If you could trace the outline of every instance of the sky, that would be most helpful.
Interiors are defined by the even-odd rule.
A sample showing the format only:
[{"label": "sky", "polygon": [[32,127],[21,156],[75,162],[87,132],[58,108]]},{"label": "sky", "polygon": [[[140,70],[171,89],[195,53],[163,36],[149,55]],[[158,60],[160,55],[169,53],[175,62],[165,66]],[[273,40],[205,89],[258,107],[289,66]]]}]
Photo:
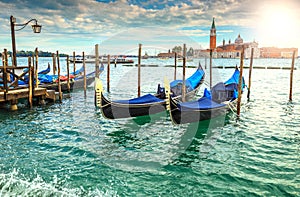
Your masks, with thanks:
[{"label": "sky", "polygon": [[95,45],[99,43],[99,54],[137,54],[138,45],[142,43],[142,50],[151,55],[171,49],[175,46],[182,46],[186,44],[187,48],[204,49],[209,48],[209,35],[213,17],[215,20],[217,35],[217,45],[222,45],[223,38],[227,44],[230,39],[233,43],[239,33],[246,43],[254,41],[259,42],[259,47],[293,47],[300,48],[300,0],[287,0],[283,1],[275,0],[139,0],[99,0],[95,1],[89,0],[43,0],[0,0],[0,48],[11,50],[11,36],[9,19],[12,14],[16,18],[16,24],[22,24],[33,18],[37,20],[42,26],[42,32],[38,34],[33,34],[30,24],[23,29],[15,32],[16,36],[17,50],[33,50],[37,47],[43,51],[67,53],[71,55],[74,50],[78,54],[93,54],[95,50]]}]

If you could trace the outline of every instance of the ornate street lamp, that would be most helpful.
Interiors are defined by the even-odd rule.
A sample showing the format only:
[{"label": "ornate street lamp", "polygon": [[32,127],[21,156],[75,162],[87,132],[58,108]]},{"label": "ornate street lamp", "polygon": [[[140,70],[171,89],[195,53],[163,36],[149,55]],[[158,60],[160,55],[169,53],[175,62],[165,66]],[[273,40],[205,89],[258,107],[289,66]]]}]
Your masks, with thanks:
[{"label": "ornate street lamp", "polygon": [[[17,66],[16,53],[15,33],[15,31],[19,31],[25,28],[30,22],[34,21],[35,23],[32,27],[34,33],[39,33],[41,32],[41,28],[42,26],[38,24],[36,19],[31,19],[27,22],[23,24],[16,24],[16,17],[15,19],[12,15],[10,18],[11,31],[12,45],[13,55],[12,64],[13,66]],[[20,27],[20,28],[15,30],[15,26]]]}]

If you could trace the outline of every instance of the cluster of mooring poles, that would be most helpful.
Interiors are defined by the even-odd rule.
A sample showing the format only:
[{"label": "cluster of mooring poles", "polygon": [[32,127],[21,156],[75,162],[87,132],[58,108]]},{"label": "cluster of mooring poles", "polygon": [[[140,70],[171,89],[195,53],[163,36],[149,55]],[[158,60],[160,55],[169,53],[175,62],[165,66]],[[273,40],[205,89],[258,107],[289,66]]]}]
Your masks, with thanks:
[{"label": "cluster of mooring poles", "polygon": [[[238,93],[237,104],[236,108],[237,118],[241,117],[240,116],[241,102],[243,87],[243,77],[244,59],[244,47],[243,45],[240,57],[240,69],[239,67],[240,72],[238,86]],[[250,99],[250,95],[251,81],[252,70],[253,58],[253,47],[251,50],[251,54],[249,76],[249,81],[248,92],[247,96],[249,102]],[[210,76],[210,80],[209,84],[210,86],[210,90],[212,87],[212,72],[213,72],[212,68],[213,68],[212,64],[212,60],[213,52],[211,48],[209,53],[210,59],[209,64]],[[206,58],[205,61],[206,63]]]},{"label": "cluster of mooring poles", "polygon": [[[52,91],[49,91],[45,88],[38,87],[38,49],[36,48],[33,56],[28,58],[28,66],[24,66],[8,65],[8,52],[5,48],[2,54],[2,66],[0,66],[0,73],[2,80],[2,86],[0,86],[0,103],[2,107],[8,103],[10,106],[10,110],[17,110],[18,99],[22,99],[27,98],[30,109],[33,104],[33,99],[36,98],[38,104],[45,104],[45,99],[49,99],[54,100],[54,98],[50,96],[53,95]],[[19,85],[19,81],[25,81],[24,77],[27,73],[28,79],[28,85],[24,86]],[[23,72],[19,74],[16,72],[21,69],[23,69]]]},{"label": "cluster of mooring poles", "polygon": [[[70,58],[68,54],[66,58],[66,63],[67,71],[66,76],[67,80],[65,84],[67,88],[63,90],[62,88],[60,59],[59,50],[52,54],[52,70],[53,76],[57,76],[56,82],[53,81],[52,83],[57,86],[57,91],[50,89],[52,88],[47,88],[47,85],[39,83],[38,68],[39,59],[38,52],[38,48],[36,48],[34,54],[30,57],[28,57],[28,66],[22,66],[8,65],[8,52],[5,48],[2,54],[2,66],[0,66],[0,81],[2,85],[0,87],[0,107],[4,107],[9,104],[11,110],[17,110],[18,108],[17,104],[19,99],[24,99],[24,98],[28,100],[28,106],[32,109],[33,103],[42,105],[46,103],[45,101],[46,99],[54,102],[58,100],[62,102],[63,97],[67,98],[71,95],[67,94],[63,94],[64,90],[68,93],[70,93],[72,89],[72,82],[74,86],[75,81],[71,81],[70,68]],[[85,55],[82,51],[83,63],[83,82],[84,96],[86,99],[87,83],[87,77],[86,70]],[[73,73],[76,74],[76,56],[74,51],[73,54]],[[99,77],[99,62],[100,61],[96,61],[95,68],[95,75]],[[98,45],[96,45],[96,59],[100,60],[99,59],[98,50]],[[22,80],[23,85],[18,84]],[[25,76],[27,80],[27,75],[29,80],[25,81]],[[21,69],[22,71],[19,75],[18,73]],[[10,57],[14,60],[16,58]],[[49,62],[48,65],[50,67]]]},{"label": "cluster of mooring poles", "polygon": [[[142,44],[139,44],[138,47],[138,61],[137,65],[138,69],[138,74],[137,95],[139,98],[141,95],[141,70],[142,48]],[[185,80],[186,60],[186,44],[184,44],[183,47],[183,81],[182,90],[183,94],[182,98],[184,101],[185,95]],[[108,55],[107,64],[107,80],[106,78],[107,86],[107,92],[110,92],[110,55]],[[178,55],[175,51],[174,66],[175,67],[174,74],[174,80],[176,80],[177,70],[177,57]],[[96,45],[95,48],[96,54],[96,67],[99,67],[97,64],[99,64],[99,60],[98,45]],[[95,105],[98,106],[99,100],[99,92],[95,91]],[[98,77],[99,79],[99,76],[95,76]],[[115,65],[116,67],[116,62]]]}]

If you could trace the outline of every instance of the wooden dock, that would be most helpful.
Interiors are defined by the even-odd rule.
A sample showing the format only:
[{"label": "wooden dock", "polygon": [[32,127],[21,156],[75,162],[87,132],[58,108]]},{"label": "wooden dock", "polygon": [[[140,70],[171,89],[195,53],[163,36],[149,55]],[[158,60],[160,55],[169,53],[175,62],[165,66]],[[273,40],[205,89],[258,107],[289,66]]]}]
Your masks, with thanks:
[{"label": "wooden dock", "polygon": [[[18,109],[17,105],[19,101],[19,99],[29,99],[30,95],[30,93],[29,88],[22,88],[20,89],[10,90],[7,92],[0,92],[0,103],[1,105],[8,104],[10,105],[10,109],[12,110],[16,110]],[[42,105],[46,103],[46,99],[54,102],[56,99],[56,95],[54,90],[48,90],[45,88],[35,88],[33,92],[33,98],[38,104]]]},{"label": "wooden dock", "polygon": [[[0,66],[0,78],[1,82],[0,91],[0,105],[3,106],[9,104],[11,110],[16,110],[18,109],[17,105],[20,99],[27,99],[30,107],[33,105],[33,101],[39,104],[45,104],[45,100],[48,99],[55,101],[56,97],[54,91],[50,91],[45,88],[38,87],[37,83],[34,83],[34,81],[38,81],[37,78],[37,60],[34,68],[31,64],[31,57],[28,57],[28,66],[8,66],[7,51],[5,48],[2,54],[2,60],[3,66]],[[25,86],[19,86],[18,83],[19,80],[25,81],[24,77],[27,73],[29,79],[29,83]],[[22,71],[21,73],[17,74],[17,70],[26,68],[26,71]]]},{"label": "wooden dock", "polygon": [[[0,92],[0,102],[13,101],[23,98],[28,98],[29,96],[29,88],[21,88],[23,89],[10,90],[7,92]],[[34,97],[45,97],[46,99],[47,92],[46,88],[35,88],[34,93]]]}]

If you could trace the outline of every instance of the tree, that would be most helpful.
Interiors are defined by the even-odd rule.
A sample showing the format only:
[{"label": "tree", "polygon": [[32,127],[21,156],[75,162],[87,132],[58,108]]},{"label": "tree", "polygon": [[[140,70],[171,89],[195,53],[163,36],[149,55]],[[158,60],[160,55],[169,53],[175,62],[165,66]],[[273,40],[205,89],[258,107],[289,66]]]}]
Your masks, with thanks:
[{"label": "tree", "polygon": [[194,49],[191,47],[190,47],[187,53],[187,56],[194,56]]},{"label": "tree", "polygon": [[182,47],[180,46],[175,46],[172,50],[172,52],[176,52],[178,54],[182,54]]}]

